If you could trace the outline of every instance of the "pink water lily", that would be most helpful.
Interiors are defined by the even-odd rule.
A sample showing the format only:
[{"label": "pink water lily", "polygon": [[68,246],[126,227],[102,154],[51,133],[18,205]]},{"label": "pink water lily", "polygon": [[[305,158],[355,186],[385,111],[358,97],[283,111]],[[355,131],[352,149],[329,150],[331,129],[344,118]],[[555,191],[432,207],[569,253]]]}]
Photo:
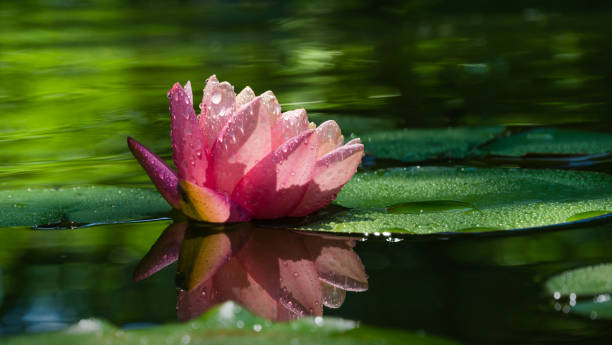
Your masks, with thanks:
[{"label": "pink water lily", "polygon": [[330,120],[317,127],[309,121],[304,108],[282,112],[279,102],[270,90],[257,97],[248,86],[236,95],[232,85],[226,82],[221,82],[213,75],[207,81],[200,106],[200,116],[195,114],[190,81],[183,87],[177,82],[168,93],[172,123],[171,134],[175,172],[163,160],[132,138],[128,138],[129,148],[145,170],[159,191],[172,206],[194,219],[211,222],[239,222],[257,219],[305,216],[330,204],[342,187],[354,175],[365,149],[358,138],[345,143],[337,122]]}]

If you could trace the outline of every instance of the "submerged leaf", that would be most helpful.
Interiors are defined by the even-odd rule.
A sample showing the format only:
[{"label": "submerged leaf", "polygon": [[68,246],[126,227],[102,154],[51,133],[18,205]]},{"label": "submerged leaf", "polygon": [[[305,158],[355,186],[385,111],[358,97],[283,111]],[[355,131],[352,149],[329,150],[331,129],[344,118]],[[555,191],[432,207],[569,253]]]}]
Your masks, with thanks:
[{"label": "submerged leaf", "polygon": [[428,167],[424,168],[397,168],[357,174],[344,188],[335,203],[348,209],[320,217],[308,224],[300,226],[300,229],[340,232],[373,233],[377,232],[427,234],[445,232],[465,232],[502,230],[537,227],[562,223],[585,212],[612,213],[612,176],[603,173],[553,170],[501,169],[459,168]]}]

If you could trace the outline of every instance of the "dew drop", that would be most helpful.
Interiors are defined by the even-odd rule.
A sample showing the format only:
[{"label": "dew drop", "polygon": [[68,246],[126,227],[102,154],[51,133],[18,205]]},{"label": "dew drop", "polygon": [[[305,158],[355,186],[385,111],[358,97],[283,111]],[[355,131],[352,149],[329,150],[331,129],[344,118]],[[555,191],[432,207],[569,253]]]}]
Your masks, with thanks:
[{"label": "dew drop", "polygon": [[221,92],[217,91],[212,95],[211,100],[213,104],[219,104],[221,101],[222,97]]}]

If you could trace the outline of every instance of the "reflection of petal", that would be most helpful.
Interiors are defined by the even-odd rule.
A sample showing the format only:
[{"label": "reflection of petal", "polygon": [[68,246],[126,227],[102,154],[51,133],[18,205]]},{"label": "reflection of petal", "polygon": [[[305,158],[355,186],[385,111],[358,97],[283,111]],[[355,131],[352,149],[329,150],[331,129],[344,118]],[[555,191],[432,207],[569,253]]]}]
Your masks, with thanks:
[{"label": "reflection of petal", "polygon": [[216,304],[221,303],[221,301],[215,298],[212,286],[213,284],[212,279],[201,284],[191,291],[185,290],[180,291],[178,295],[176,308],[179,321],[180,320],[188,320],[196,317],[200,315],[208,309]]},{"label": "reflection of petal", "polygon": [[329,284],[348,291],[365,291],[368,287],[368,282],[364,267],[360,259],[353,249],[354,245],[354,241],[342,239],[335,240],[325,239],[314,236],[307,236],[304,241],[315,263],[319,278],[323,281]]},{"label": "reflection of petal", "polygon": [[145,256],[139,263],[136,268],[133,275],[134,280],[137,281],[144,279],[157,272],[178,259],[179,253],[183,240],[188,222],[181,222],[169,225],[160,236]]},{"label": "reflection of petal", "polygon": [[297,204],[302,197],[311,178],[316,156],[317,142],[312,137],[313,131],[307,131],[283,144],[256,165],[241,179],[232,195],[232,199],[235,200],[247,209],[257,218],[279,218],[287,215]]},{"label": "reflection of petal", "polygon": [[331,308],[337,308],[341,306],[346,296],[345,290],[360,291],[367,289],[368,284],[363,265],[353,250],[355,243],[352,238],[310,233],[303,233],[286,230],[255,228],[249,223],[231,227],[226,225],[202,227],[192,223],[186,229],[186,223],[176,223],[166,229],[139,265],[134,276],[141,279],[160,269],[177,257],[177,248],[181,242],[177,278],[177,285],[179,289],[177,304],[178,317],[182,320],[190,319],[199,315],[214,305],[233,299],[255,314],[271,320],[283,321],[309,315],[315,316],[322,315],[324,305]]},{"label": "reflection of petal", "polygon": [[247,238],[248,233],[241,230],[224,232],[224,231],[211,233],[209,229],[190,229],[185,238],[180,252],[178,268],[179,277],[185,278],[184,285],[187,290],[192,290],[205,282],[209,281],[213,276],[243,244]]},{"label": "reflection of petal", "polygon": [[346,291],[337,287],[328,284],[324,282],[321,282],[323,297],[323,303],[326,307],[331,308],[339,308],[343,304],[346,297]]},{"label": "reflection of petal", "polygon": [[296,256],[292,257],[279,259],[280,267],[281,289],[281,297],[279,301],[291,311],[301,316],[308,315],[322,315],[322,293],[315,266],[307,257],[307,252],[302,245],[297,245],[291,250],[295,251]]},{"label": "reflection of petal", "polygon": [[260,316],[273,320],[277,320],[277,301],[259,284],[254,279],[244,268],[237,259],[233,258],[215,275],[214,280],[215,288],[218,293],[219,299],[224,300],[234,300],[252,312]]},{"label": "reflection of petal", "polygon": [[238,254],[238,258],[245,268],[252,276],[272,297],[280,302],[289,310],[299,315],[322,315],[322,303],[321,288],[314,265],[310,259],[309,254],[303,244],[295,234],[285,230],[256,230],[249,241]]},{"label": "reflection of petal", "polygon": [[179,203],[178,184],[178,178],[175,172],[159,157],[143,145],[132,138],[128,136],[128,146],[131,151],[137,160],[145,170],[158,190],[162,195],[174,208],[179,209],[180,207]]},{"label": "reflection of petal", "polygon": [[281,302],[277,303],[277,316],[276,321],[287,321],[294,320],[298,318],[298,315],[293,312],[285,307]]}]

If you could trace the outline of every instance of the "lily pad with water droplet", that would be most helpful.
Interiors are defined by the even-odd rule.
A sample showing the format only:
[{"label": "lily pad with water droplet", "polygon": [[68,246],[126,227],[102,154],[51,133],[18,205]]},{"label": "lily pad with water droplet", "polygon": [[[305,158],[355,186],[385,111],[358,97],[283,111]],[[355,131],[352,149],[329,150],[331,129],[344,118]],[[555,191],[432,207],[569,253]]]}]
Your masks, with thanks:
[{"label": "lily pad with water droplet", "polygon": [[113,223],[147,219],[164,216],[170,212],[171,208],[156,190],[148,189],[107,186],[85,186],[81,187],[45,188],[14,190],[0,190],[0,226],[26,226],[60,228],[73,227],[96,223]]},{"label": "lily pad with water droplet", "polygon": [[390,329],[384,329],[362,325],[354,321],[330,317],[301,319],[286,323],[273,323],[254,316],[232,302],[228,302],[210,310],[199,318],[189,322],[130,330],[122,330],[95,319],[82,320],[75,325],[59,332],[17,336],[3,338],[4,345],[30,344],[66,345],[79,344],[103,345],[126,344],[146,344],[150,345],[175,344],[242,344],[300,344],[304,345],[313,344],[384,344],[449,345],[458,343],[434,336]]},{"label": "lily pad with water droplet", "polygon": [[382,159],[391,159],[412,162],[434,159],[459,159],[468,156],[475,147],[490,140],[503,131],[503,127],[497,126],[490,127],[466,127],[423,129],[409,129],[378,132],[367,135],[362,138],[367,153]]},{"label": "lily pad with water droplet", "polygon": [[589,214],[601,217],[612,212],[612,176],[603,173],[544,169],[539,170],[429,167],[419,168],[413,167],[378,170],[358,174],[343,188],[335,203],[346,208],[320,217],[313,215],[312,222],[299,227],[303,229],[338,232],[373,233],[377,232],[427,234],[447,232],[485,232],[540,227],[563,223],[573,219],[585,220],[580,215]]}]

